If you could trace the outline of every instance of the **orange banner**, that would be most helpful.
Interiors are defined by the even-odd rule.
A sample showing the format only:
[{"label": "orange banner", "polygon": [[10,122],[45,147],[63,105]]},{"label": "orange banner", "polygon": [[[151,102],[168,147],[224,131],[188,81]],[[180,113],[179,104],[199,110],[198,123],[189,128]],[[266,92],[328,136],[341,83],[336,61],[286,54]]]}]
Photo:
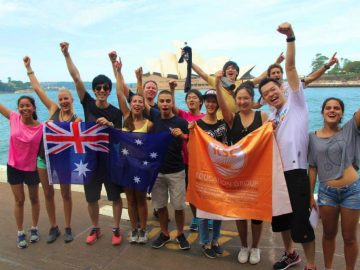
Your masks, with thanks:
[{"label": "orange banner", "polygon": [[[275,211],[277,213],[284,213],[291,212],[291,209],[282,169],[274,166],[276,164],[281,166],[281,162],[273,135],[272,123],[267,123],[248,135],[236,144],[231,146],[227,146],[217,141],[204,132],[204,131],[196,125],[190,132],[190,137],[188,146],[189,150],[189,180],[187,194],[187,200],[201,210],[226,217],[263,220],[270,221],[273,215],[273,187],[272,178],[280,176],[281,187],[280,191],[284,200],[279,205],[284,209]],[[273,151],[274,143],[276,148],[274,152]]]}]

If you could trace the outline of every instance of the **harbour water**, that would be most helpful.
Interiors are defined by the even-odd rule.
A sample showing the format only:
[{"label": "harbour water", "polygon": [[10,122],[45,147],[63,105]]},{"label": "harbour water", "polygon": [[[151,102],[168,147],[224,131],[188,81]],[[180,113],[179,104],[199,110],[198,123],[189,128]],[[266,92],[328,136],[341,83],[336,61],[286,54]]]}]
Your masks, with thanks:
[{"label": "harbour water", "polygon": [[[337,97],[343,100],[345,104],[345,113],[343,119],[343,123],[350,119],[355,111],[360,107],[360,88],[340,88],[307,88],[305,91],[305,95],[309,110],[309,130],[315,130],[322,126],[322,117],[320,113],[321,104],[326,97]],[[7,160],[9,129],[9,124],[6,118],[1,116],[0,127],[0,165],[6,165]],[[0,94],[0,102],[11,110],[17,110],[17,99],[23,94],[15,93],[7,93],[5,94]],[[27,93],[27,95],[31,95],[36,99],[37,111],[40,121],[45,121],[48,117],[48,112],[45,106],[41,102],[35,93]],[[83,111],[74,87],[70,90],[73,92],[75,102],[74,103],[75,112],[79,117],[83,118]],[[179,108],[186,109],[185,98],[185,93],[182,91],[176,91],[176,104]],[[112,91],[109,102],[118,107],[115,91]],[[56,101],[57,99],[57,91],[49,91],[48,94],[50,98]],[[258,92],[256,90],[256,101],[259,96]],[[263,110],[268,111],[267,105]],[[88,89],[91,94],[92,90]]]}]

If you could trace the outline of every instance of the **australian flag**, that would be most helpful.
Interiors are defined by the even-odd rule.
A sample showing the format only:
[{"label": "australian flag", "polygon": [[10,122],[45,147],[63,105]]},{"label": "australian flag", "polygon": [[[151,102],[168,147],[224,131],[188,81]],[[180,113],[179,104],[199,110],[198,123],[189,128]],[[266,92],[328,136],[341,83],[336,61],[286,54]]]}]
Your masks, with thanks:
[{"label": "australian flag", "polygon": [[44,126],[44,140],[48,174],[50,183],[73,184],[86,184],[94,178],[99,176],[98,171],[105,171],[104,180],[112,181],[121,186],[139,191],[150,192],[156,179],[160,166],[167,151],[167,147],[170,142],[171,138],[170,132],[152,133],[122,132],[115,129],[89,122],[81,122],[63,123],[47,122]]}]

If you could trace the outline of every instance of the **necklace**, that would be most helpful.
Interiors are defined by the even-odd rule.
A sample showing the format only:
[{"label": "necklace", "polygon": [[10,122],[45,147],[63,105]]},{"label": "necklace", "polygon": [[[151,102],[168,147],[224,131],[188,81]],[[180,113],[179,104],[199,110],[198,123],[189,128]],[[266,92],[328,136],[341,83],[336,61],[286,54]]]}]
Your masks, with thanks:
[{"label": "necklace", "polygon": [[64,115],[61,109],[60,112],[60,116],[59,118],[60,122],[69,122],[72,118],[74,115],[74,113],[71,113],[67,119],[63,117],[65,116]]}]

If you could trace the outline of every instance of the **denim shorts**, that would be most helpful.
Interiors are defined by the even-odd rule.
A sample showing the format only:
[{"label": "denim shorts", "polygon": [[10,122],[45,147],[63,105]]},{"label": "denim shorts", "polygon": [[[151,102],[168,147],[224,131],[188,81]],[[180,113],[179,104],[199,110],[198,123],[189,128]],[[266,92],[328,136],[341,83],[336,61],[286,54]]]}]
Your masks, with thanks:
[{"label": "denim shorts", "polygon": [[343,187],[337,188],[331,187],[326,185],[326,183],[320,183],[319,187],[318,196],[318,206],[340,206],[344,208],[355,209],[360,209],[360,178],[352,183]]}]

